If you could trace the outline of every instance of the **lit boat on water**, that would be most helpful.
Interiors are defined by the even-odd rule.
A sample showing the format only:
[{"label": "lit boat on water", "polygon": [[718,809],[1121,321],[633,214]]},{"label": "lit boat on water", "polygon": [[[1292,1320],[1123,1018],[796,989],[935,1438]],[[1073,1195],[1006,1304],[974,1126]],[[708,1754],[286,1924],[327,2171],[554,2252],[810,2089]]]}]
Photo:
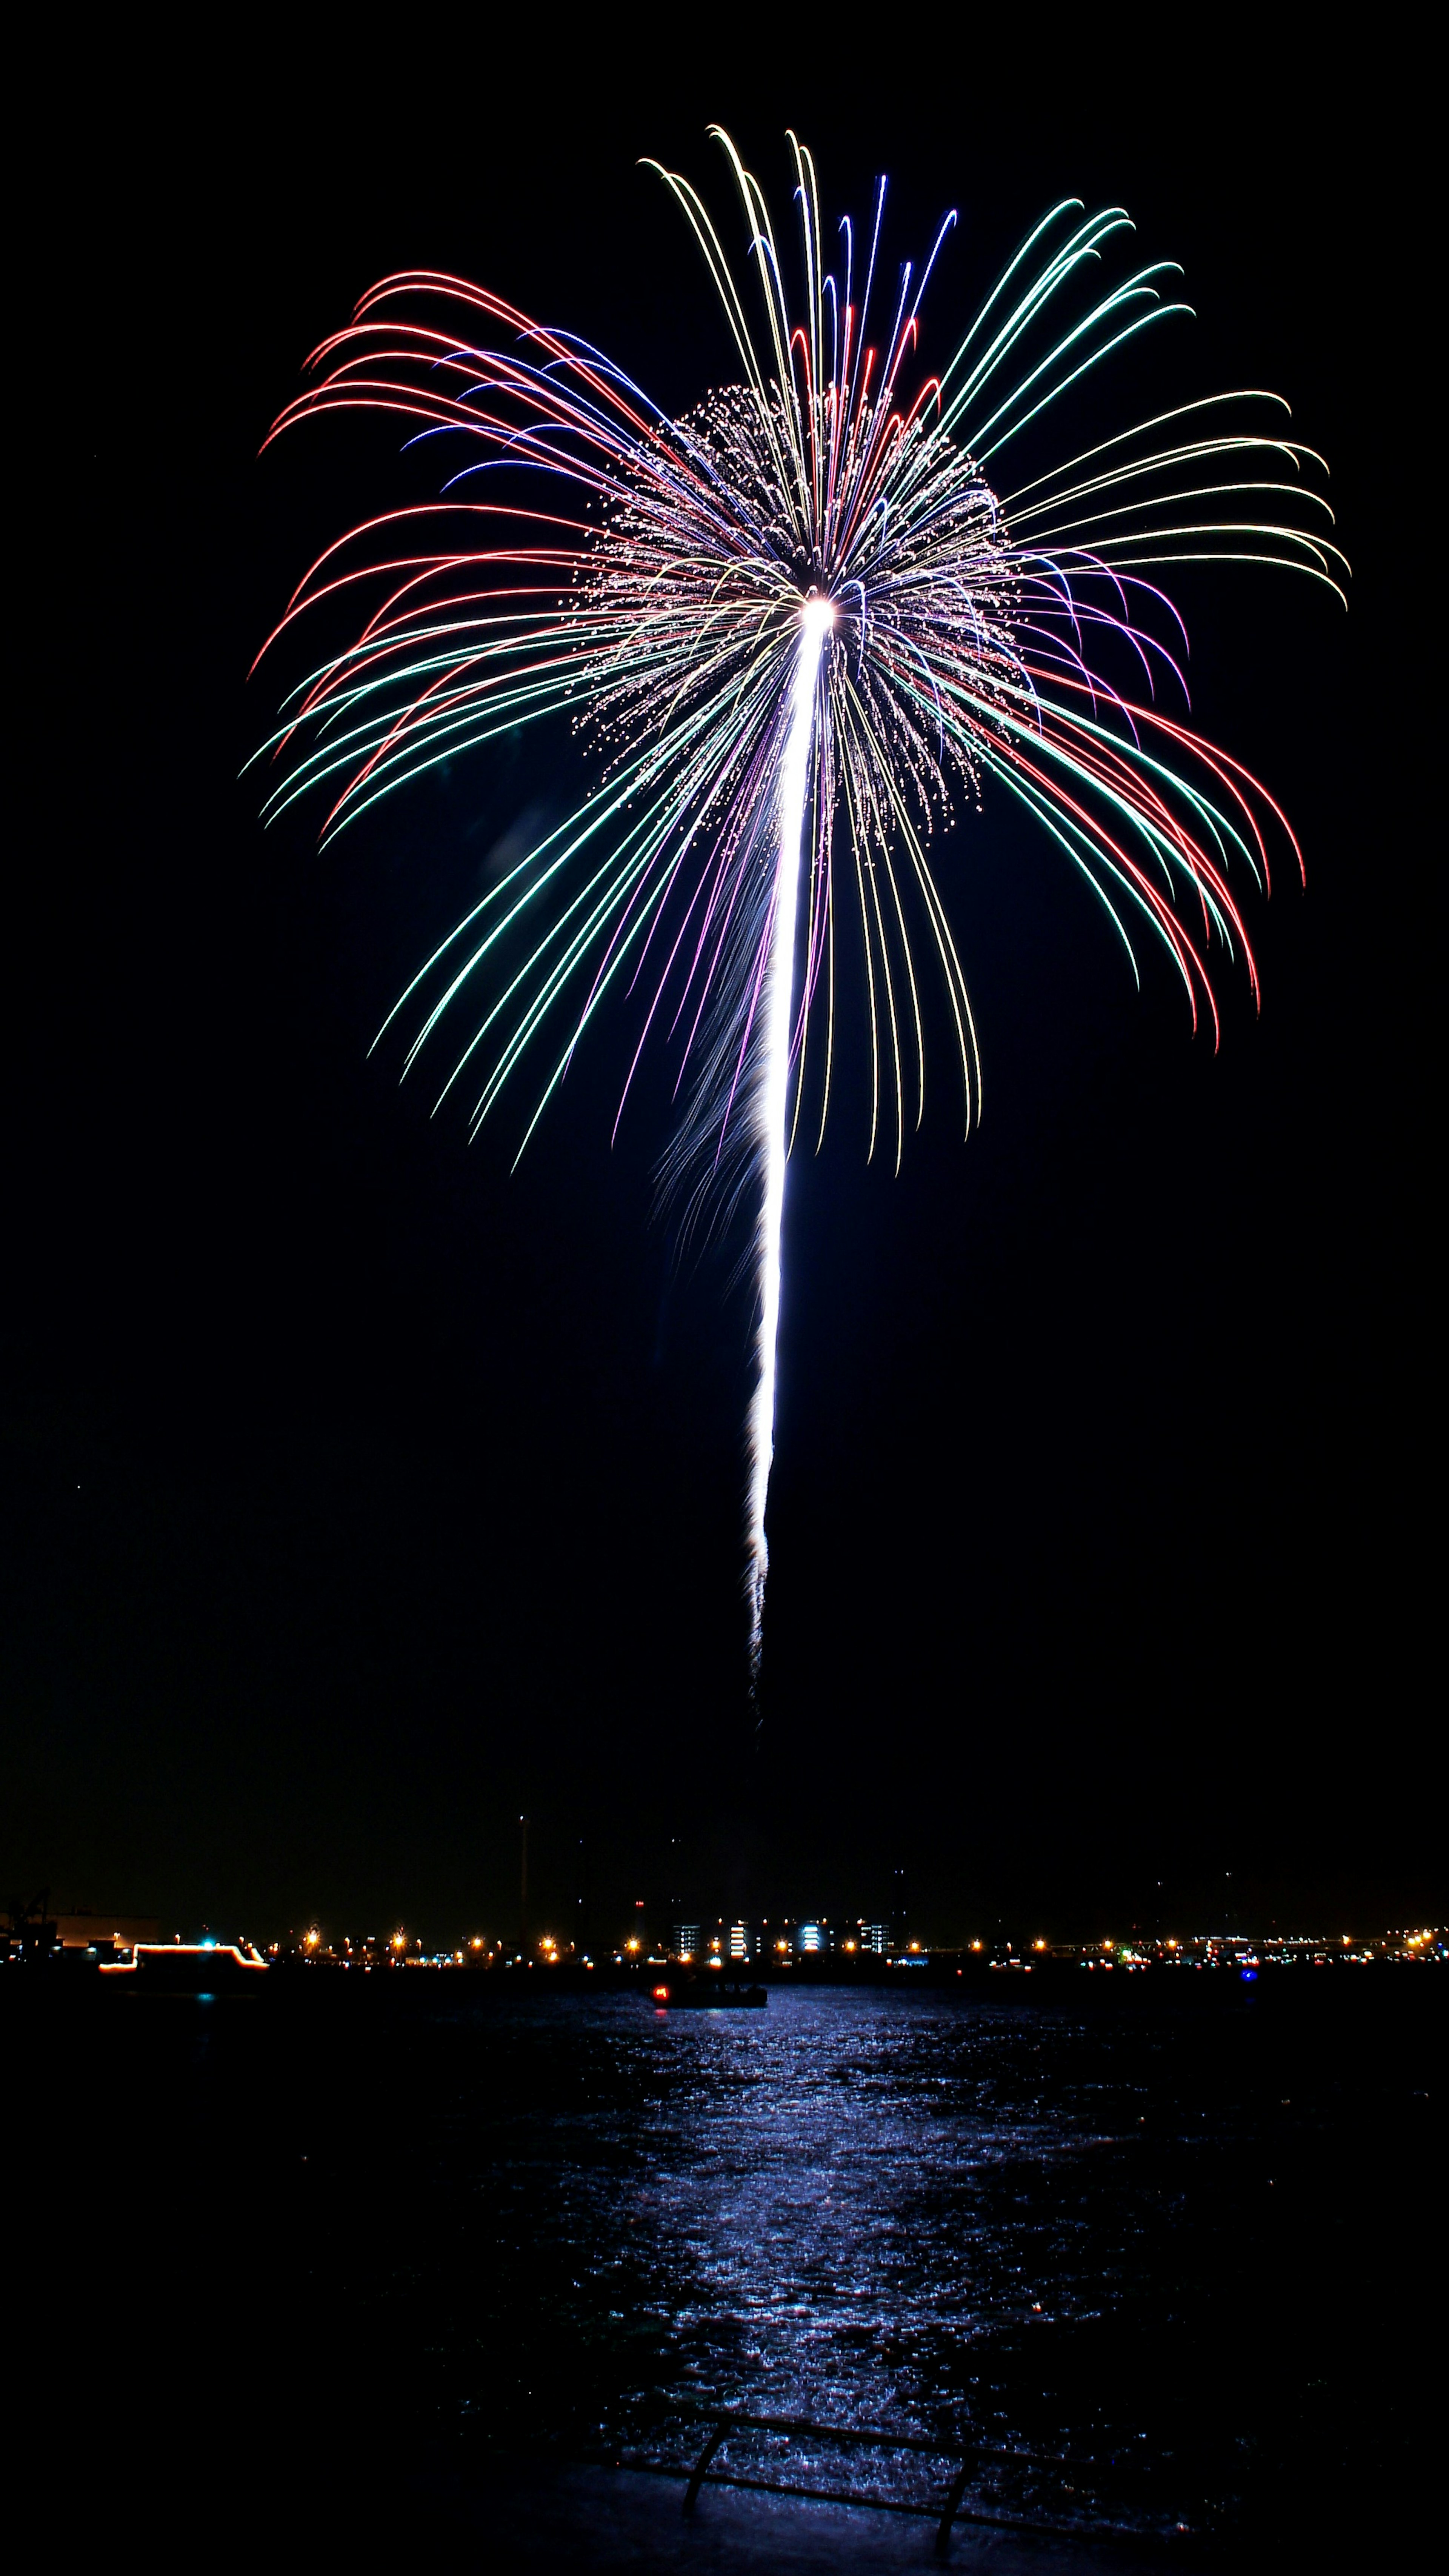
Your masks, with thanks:
[{"label": "lit boat on water", "polygon": [[248,1943],[157,1943],[137,1943],[129,1959],[101,1964],[101,1975],[116,1978],[131,1978],[147,1990],[209,1995],[249,1988],[253,1979],[268,1974],[268,1962]]},{"label": "lit boat on water", "polygon": [[655,2005],[670,2009],[765,2009],[768,2004],[768,1991],[761,1983],[743,1985],[719,1971],[701,1974],[686,1972],[654,1987],[652,1993]]}]

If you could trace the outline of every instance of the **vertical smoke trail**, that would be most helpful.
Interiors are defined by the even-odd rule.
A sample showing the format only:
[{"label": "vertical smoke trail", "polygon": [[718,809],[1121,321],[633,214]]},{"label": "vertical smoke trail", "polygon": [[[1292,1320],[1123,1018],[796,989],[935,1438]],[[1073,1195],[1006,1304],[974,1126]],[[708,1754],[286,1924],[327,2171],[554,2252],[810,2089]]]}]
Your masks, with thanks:
[{"label": "vertical smoke trail", "polygon": [[790,722],[779,777],[779,843],[770,956],[766,972],[755,1118],[764,1175],[758,1237],[761,1312],[757,1346],[757,1383],[750,1416],[751,1467],[747,1538],[750,1556],[750,1665],[752,1684],[758,1675],[768,1554],[765,1519],[774,1442],[777,1344],[780,1302],[783,1201],[787,1147],[794,958],[816,685],[821,652],[835,613],[829,600],[811,598],[805,604],[792,688]]}]

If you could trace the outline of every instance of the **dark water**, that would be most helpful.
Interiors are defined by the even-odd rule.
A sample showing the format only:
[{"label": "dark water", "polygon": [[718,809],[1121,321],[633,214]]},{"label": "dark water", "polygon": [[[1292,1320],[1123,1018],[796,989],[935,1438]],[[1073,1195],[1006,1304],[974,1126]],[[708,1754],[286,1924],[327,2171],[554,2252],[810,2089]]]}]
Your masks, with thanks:
[{"label": "dark water", "polygon": [[[7,2055],[47,2143],[31,2202],[49,2257],[44,2341],[99,2432],[118,2383],[190,2429],[173,2455],[165,2509],[187,2519],[219,2453],[246,2453],[241,2513],[282,2482],[334,2533],[391,2520],[414,2532],[497,2456],[687,2457],[701,2438],[679,2409],[726,2405],[988,2448],[970,2498],[977,2508],[1175,2537],[1185,2554],[1231,2565],[1277,2538],[1325,2556],[1408,2523],[1435,2446],[1443,2014],[1424,1977],[1368,1974],[1222,2011],[1121,2013],[989,2008],[937,1994],[776,1993],[766,2014],[660,2016],[637,1996],[530,1996],[423,1978],[325,1980],[214,2003],[116,1992],[6,2013]],[[919,2453],[841,2453],[798,2438],[756,2441],[754,2466],[871,2491],[940,2491],[943,2469]],[[147,2509],[148,2468],[134,2438],[93,2453],[120,2522]]]}]

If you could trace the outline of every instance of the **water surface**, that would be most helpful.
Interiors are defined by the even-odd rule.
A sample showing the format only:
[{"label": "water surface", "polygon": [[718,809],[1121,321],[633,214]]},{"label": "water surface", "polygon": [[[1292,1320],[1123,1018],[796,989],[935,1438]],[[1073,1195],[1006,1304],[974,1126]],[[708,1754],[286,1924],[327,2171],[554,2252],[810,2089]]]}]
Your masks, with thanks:
[{"label": "water surface", "polygon": [[[463,2478],[502,2455],[686,2459],[702,2438],[687,2411],[731,2407],[930,2440],[941,2458],[759,2437],[734,2452],[743,2467],[899,2496],[936,2493],[964,2442],[985,2446],[969,2499],[977,2509],[1203,2539],[1233,2555],[1249,2532],[1384,2530],[1415,2484],[1430,2392],[1406,2359],[1430,2313],[1437,2015],[1380,1988],[1195,2013],[1002,2009],[935,1992],[776,1991],[765,2014],[658,2013],[642,1995],[530,1993],[487,1980],[306,1978],[292,1992],[217,2004],[105,1996],[52,2071],[128,2140],[130,2238],[92,2237],[79,2297],[92,2349],[114,2328],[157,2370],[161,2349],[302,2424],[319,2460],[363,2457],[400,2489],[423,2463]],[[73,2213],[97,2207],[98,2169],[73,2158]]]}]

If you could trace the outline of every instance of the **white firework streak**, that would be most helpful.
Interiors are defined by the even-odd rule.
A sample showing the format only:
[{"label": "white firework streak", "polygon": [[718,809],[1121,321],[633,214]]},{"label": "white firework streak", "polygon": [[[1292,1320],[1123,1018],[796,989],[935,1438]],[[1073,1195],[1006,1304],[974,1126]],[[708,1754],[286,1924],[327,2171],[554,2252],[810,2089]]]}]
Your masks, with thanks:
[{"label": "white firework streak", "polygon": [[760,1309],[756,1387],[750,1415],[751,1469],[747,1524],[751,1621],[749,1651],[752,1683],[758,1679],[768,1558],[766,1515],[774,1446],[785,1176],[788,1153],[795,952],[801,879],[806,865],[805,819],[821,648],[836,616],[830,600],[816,599],[804,603],[792,685],[789,727],[781,764],[779,792],[779,836],[754,1114],[762,1181],[757,1243]]}]

